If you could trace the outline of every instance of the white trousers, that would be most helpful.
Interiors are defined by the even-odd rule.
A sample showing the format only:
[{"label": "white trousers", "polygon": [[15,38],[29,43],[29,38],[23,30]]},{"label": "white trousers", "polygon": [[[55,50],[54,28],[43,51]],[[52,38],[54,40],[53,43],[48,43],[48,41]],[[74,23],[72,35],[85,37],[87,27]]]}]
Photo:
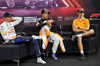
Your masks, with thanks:
[{"label": "white trousers", "polygon": [[59,45],[62,51],[65,52],[66,50],[63,43],[63,39],[59,34],[51,32],[50,32],[49,28],[50,29],[46,24],[45,26],[41,28],[40,33],[41,38],[42,37],[43,44],[42,42],[42,48],[45,49],[47,48],[48,42],[47,36],[50,36],[53,41],[53,45],[52,50],[53,53],[56,53],[58,46]]}]

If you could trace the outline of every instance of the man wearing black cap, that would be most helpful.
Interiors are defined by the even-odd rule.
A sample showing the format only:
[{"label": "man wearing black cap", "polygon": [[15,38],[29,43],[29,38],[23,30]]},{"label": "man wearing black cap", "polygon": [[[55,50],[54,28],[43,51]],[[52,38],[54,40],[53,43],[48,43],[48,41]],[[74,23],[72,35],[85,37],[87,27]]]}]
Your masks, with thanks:
[{"label": "man wearing black cap", "polygon": [[[39,20],[39,22],[38,21],[36,25],[41,29],[41,27],[45,26],[45,25],[47,25],[51,27],[51,22],[52,22],[52,19],[48,18],[48,14],[50,14],[50,12],[49,13],[47,9],[44,9],[41,12],[42,19],[41,20]],[[43,21],[47,20],[47,22],[46,23],[42,23]],[[53,24],[55,25],[55,22],[54,23],[52,23]],[[40,24],[41,23],[41,24]]]},{"label": "man wearing black cap", "polygon": [[50,31],[52,26],[56,24],[55,23],[52,19],[53,18],[49,19],[48,17],[48,13],[49,14],[51,13],[47,11],[49,10],[46,9],[44,9],[41,11],[42,19],[39,20],[39,23],[38,21],[36,25],[40,28],[40,36],[41,36],[43,41],[42,46],[43,49],[45,50],[48,44],[48,40],[49,42],[53,42],[52,53],[52,55],[51,55],[55,61],[56,59],[57,61],[57,56],[56,58],[55,54],[57,50],[59,44],[61,49],[64,53],[66,50],[63,43],[63,38],[58,34]]},{"label": "man wearing black cap", "polygon": [[80,8],[78,11],[78,18],[73,21],[72,30],[73,28],[74,35],[72,37],[73,42],[74,41],[76,37],[78,41],[78,46],[81,54],[81,58],[79,59],[84,60],[85,58],[84,51],[83,50],[82,37],[87,37],[91,35],[92,34],[94,34],[94,30],[93,29],[89,29],[90,27],[90,25],[89,20],[84,17],[85,12],[83,8]]},{"label": "man wearing black cap", "polygon": [[[0,31],[2,36],[5,41],[5,43],[2,43],[7,45],[14,44],[22,43],[29,42],[27,43],[32,44],[33,48],[33,52],[34,51],[37,58],[37,63],[46,64],[46,62],[42,60],[41,55],[40,49],[39,48],[38,43],[34,36],[30,37],[29,36],[25,36],[17,35],[15,31],[14,26],[18,25],[22,20],[22,17],[12,17],[12,14],[8,12],[5,12],[4,15],[5,20],[4,21],[0,26]],[[34,39],[34,40],[33,41],[33,39]]]}]

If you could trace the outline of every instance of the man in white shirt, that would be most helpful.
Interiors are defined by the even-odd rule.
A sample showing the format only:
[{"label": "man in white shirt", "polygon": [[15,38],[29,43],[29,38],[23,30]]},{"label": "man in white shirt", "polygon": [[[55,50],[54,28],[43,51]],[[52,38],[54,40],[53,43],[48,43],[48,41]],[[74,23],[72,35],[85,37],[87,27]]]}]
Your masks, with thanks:
[{"label": "man in white shirt", "polygon": [[[33,45],[33,51],[34,51],[37,58],[37,63],[46,64],[46,62],[42,60],[41,55],[41,54],[38,43],[36,39],[33,38],[35,38],[35,36],[29,37],[30,36],[25,36],[17,35],[15,31],[14,26],[18,25],[22,20],[22,17],[12,17],[11,13],[7,12],[5,12],[4,15],[5,20],[4,21],[0,26],[0,31],[2,36],[5,41],[5,44],[8,45],[12,44],[23,43],[28,42],[28,43]],[[33,40],[33,39],[34,39],[34,40]]]}]

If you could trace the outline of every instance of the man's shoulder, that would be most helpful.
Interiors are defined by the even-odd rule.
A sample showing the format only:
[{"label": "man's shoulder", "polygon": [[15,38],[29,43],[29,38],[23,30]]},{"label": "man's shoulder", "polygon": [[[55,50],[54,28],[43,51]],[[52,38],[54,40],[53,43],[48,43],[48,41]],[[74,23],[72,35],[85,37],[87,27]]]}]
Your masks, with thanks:
[{"label": "man's shoulder", "polygon": [[37,22],[42,23],[46,23],[44,22],[48,19],[42,19],[42,18]]},{"label": "man's shoulder", "polygon": [[3,22],[0,26],[4,26],[5,24],[5,22]]},{"label": "man's shoulder", "polygon": [[79,20],[75,19],[74,18],[73,22],[77,22]]},{"label": "man's shoulder", "polygon": [[2,29],[3,28],[7,27],[5,26],[5,22],[3,22],[0,26],[0,33]]},{"label": "man's shoulder", "polygon": [[85,21],[89,21],[89,19],[85,18],[84,19]]},{"label": "man's shoulder", "polygon": [[42,18],[37,21],[40,22],[43,20],[43,19]]}]

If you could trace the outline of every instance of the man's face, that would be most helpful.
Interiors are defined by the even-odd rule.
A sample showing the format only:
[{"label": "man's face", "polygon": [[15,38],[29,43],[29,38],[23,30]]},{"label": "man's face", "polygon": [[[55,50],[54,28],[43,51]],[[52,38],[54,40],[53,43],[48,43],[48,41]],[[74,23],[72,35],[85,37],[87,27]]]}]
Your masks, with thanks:
[{"label": "man's face", "polygon": [[83,13],[78,12],[78,16],[82,18],[82,16],[83,18],[85,13],[81,12]]},{"label": "man's face", "polygon": [[43,19],[47,19],[48,17],[48,13],[45,13],[41,14]]},{"label": "man's face", "polygon": [[12,20],[12,17],[10,16],[11,17],[6,17],[6,21],[9,22],[13,21]]}]

